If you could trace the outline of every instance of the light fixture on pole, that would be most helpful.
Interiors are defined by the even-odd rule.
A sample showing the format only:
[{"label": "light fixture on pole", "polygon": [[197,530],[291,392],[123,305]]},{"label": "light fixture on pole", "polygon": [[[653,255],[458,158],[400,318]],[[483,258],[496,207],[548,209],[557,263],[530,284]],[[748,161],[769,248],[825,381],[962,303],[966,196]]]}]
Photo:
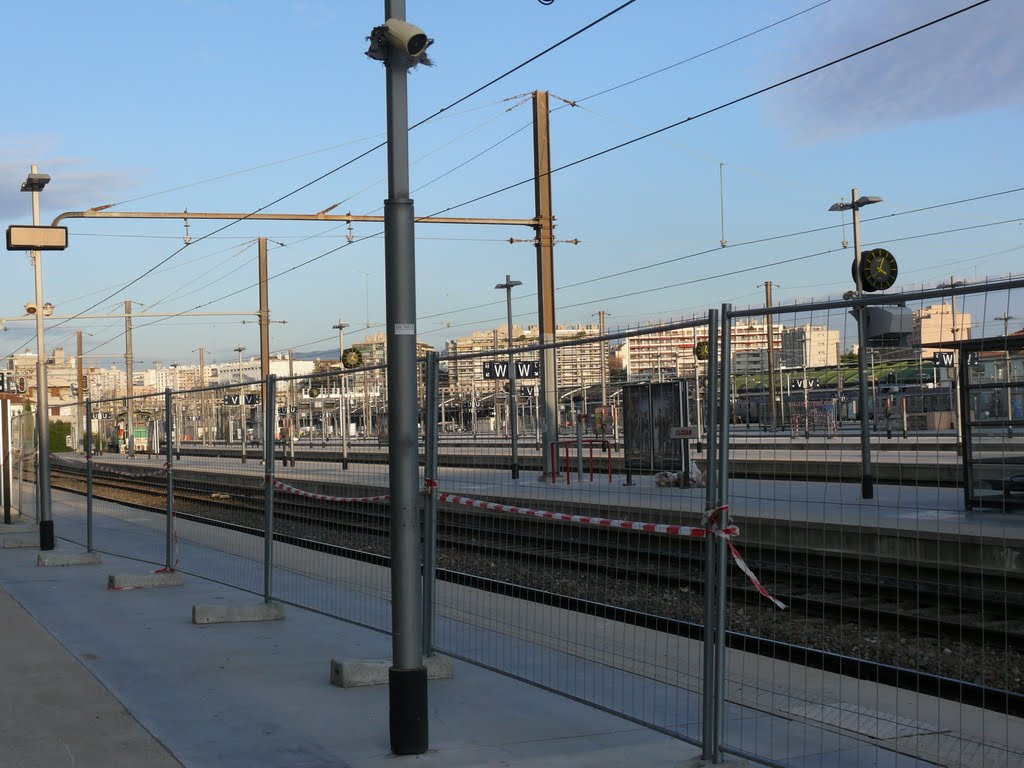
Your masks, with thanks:
[{"label": "light fixture on pole", "polygon": [[238,353],[239,402],[241,431],[241,461],[243,464],[247,462],[246,449],[246,436],[247,438],[245,393],[242,387],[242,354],[247,348],[239,344],[232,350]]},{"label": "light fixture on pole", "polygon": [[[870,438],[867,420],[867,375],[865,358],[867,341],[866,316],[863,305],[858,304],[855,312],[858,329],[858,374],[859,384],[858,407],[860,422],[862,461],[862,499],[873,499],[873,480],[871,462]],[[853,228],[854,264],[853,270],[856,286],[856,297],[860,300],[863,296],[862,255],[860,251],[860,220],[859,211],[864,206],[881,202],[882,198],[875,196],[861,196],[855,187],[851,192],[851,203],[840,202],[832,205],[828,210],[832,212],[852,210]]]},{"label": "light fixture on pole", "polygon": [[508,348],[509,428],[511,435],[512,459],[512,478],[517,480],[519,476],[518,453],[518,426],[517,422],[518,396],[513,345],[513,333],[511,299],[511,288],[523,285],[521,281],[513,280],[506,274],[506,281],[495,286],[495,290],[505,290],[506,294],[507,316],[507,338]]}]

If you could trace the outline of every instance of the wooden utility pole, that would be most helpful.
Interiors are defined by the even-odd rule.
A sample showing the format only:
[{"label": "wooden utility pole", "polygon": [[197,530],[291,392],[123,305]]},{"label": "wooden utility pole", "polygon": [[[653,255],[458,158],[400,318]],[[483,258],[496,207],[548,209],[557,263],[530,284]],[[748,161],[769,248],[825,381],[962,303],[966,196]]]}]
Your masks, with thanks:
[{"label": "wooden utility pole", "polygon": [[[549,113],[549,94],[545,91],[534,91],[533,96],[533,107],[537,268],[539,341],[543,344],[554,344],[556,339],[553,252],[554,243],[552,206]],[[558,472],[551,459],[550,445],[558,440],[558,422],[557,373],[555,348],[549,347],[540,352],[540,388],[543,395],[543,438],[542,442],[543,478],[552,478]]]},{"label": "wooden utility pole", "polygon": [[[767,342],[767,357],[771,422],[773,430],[777,428],[776,387],[774,356],[774,328],[773,317],[770,313],[766,313],[765,318]],[[767,280],[764,284],[766,294],[765,301],[766,309],[772,309],[772,282]]]}]

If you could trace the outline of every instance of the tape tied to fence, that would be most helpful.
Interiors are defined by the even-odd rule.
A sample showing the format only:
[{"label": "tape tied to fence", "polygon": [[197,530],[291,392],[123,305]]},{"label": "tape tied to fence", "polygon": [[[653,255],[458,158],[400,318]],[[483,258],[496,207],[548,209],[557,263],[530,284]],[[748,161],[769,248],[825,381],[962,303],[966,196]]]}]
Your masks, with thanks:
[{"label": "tape tied to fence", "polygon": [[601,527],[661,534],[678,537],[704,538],[710,535],[725,540],[735,563],[751,582],[759,593],[781,609],[785,609],[786,605],[770,594],[745,562],[731,539],[739,534],[739,528],[734,523],[722,527],[718,520],[720,513],[729,508],[725,506],[710,510],[704,515],[704,526],[694,527],[566,514],[537,509],[520,507],[464,497],[448,493],[439,493],[439,501],[512,514]]},{"label": "tape tied to fence", "polygon": [[[159,476],[173,471],[171,464],[165,461],[158,469],[136,472],[125,472],[112,468],[110,465],[99,462],[90,457],[86,459],[85,463],[104,473],[133,479],[145,477]],[[52,455],[50,459],[54,459],[56,463],[71,467],[71,466],[78,467],[80,462],[71,462],[63,460]]]},{"label": "tape tied to fence", "polygon": [[728,511],[728,504],[716,508],[707,510],[703,517],[702,522],[709,535],[713,535],[723,539],[726,543],[733,559],[736,564],[761,595],[766,598],[779,608],[784,610],[788,607],[782,602],[769,593],[749,567],[732,541],[732,535],[725,532],[735,526],[728,526],[724,529],[720,526],[719,519],[720,513]]},{"label": "tape tied to fence", "polygon": [[340,497],[314,493],[300,489],[278,480],[274,480],[273,487],[278,490],[302,497],[322,501],[341,503],[386,502],[390,501],[390,495],[383,495],[364,497]]}]

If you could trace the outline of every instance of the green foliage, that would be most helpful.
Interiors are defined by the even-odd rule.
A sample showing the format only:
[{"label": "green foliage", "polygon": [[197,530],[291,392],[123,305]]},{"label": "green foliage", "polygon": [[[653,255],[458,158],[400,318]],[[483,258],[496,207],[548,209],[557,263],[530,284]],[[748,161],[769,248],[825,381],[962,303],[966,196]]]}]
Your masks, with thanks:
[{"label": "green foliage", "polygon": [[74,446],[67,446],[67,439],[71,434],[71,424],[66,422],[49,422],[50,444],[50,450],[54,453],[74,451]]}]

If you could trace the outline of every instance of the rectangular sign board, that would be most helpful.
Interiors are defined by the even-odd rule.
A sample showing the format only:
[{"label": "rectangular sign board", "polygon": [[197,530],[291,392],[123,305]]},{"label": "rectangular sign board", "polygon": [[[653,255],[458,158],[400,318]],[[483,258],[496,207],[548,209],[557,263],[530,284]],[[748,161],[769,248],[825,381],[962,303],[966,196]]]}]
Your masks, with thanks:
[{"label": "rectangular sign board", "polygon": [[[502,380],[510,378],[508,365],[508,361],[483,361],[483,378],[487,380],[497,379]],[[515,372],[517,379],[539,378],[539,361],[515,361]]]},{"label": "rectangular sign board", "polygon": [[6,229],[7,250],[18,250],[22,251],[39,250],[63,250],[67,248],[68,239],[67,234],[67,227],[57,227],[22,225],[11,225]]},{"label": "rectangular sign board", "polygon": [[670,437],[674,439],[690,439],[695,437],[695,427],[672,427],[670,431]]}]

